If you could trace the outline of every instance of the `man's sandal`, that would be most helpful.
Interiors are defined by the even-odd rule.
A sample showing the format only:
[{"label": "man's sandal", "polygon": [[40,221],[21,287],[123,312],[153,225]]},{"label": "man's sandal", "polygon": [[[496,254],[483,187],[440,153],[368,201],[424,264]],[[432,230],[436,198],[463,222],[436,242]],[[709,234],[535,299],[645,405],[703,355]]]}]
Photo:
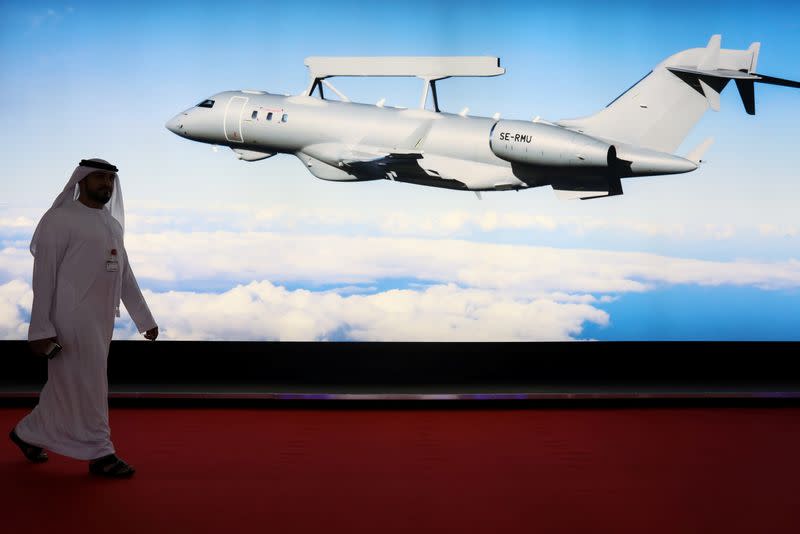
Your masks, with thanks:
[{"label": "man's sandal", "polygon": [[89,464],[89,470],[90,474],[111,478],[127,478],[131,476],[135,473],[135,469],[124,461],[119,458],[114,454],[112,454],[93,460]]},{"label": "man's sandal", "polygon": [[42,463],[48,461],[48,455],[42,448],[30,444],[24,441],[19,437],[13,428],[9,435],[10,439],[19,447],[25,457],[30,461],[36,463]]}]

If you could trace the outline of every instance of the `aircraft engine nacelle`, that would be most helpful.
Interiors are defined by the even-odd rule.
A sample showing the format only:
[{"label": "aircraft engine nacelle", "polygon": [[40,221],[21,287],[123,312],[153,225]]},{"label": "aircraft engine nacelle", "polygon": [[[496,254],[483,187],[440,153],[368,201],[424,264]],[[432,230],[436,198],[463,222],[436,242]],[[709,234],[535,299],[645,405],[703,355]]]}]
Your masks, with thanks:
[{"label": "aircraft engine nacelle", "polygon": [[490,135],[490,148],[495,155],[509,162],[547,168],[571,168],[600,169],[607,168],[614,159],[614,150],[612,145],[588,136],[556,126],[541,123],[507,120],[496,122]]}]

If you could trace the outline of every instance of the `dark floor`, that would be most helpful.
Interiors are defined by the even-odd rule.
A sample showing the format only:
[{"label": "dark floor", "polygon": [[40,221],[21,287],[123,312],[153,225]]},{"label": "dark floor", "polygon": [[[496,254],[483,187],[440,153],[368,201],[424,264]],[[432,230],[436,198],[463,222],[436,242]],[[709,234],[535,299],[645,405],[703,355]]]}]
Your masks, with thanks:
[{"label": "dark floor", "polygon": [[[346,532],[350,534],[580,532],[619,534],[800,532],[800,493],[796,492],[800,468],[800,407],[764,408],[764,399],[741,401],[745,408],[685,406],[653,409],[637,407],[643,401],[617,401],[623,408],[597,408],[598,400],[561,402],[568,408],[540,408],[548,402],[528,402],[526,409],[499,409],[505,402],[401,402],[395,409],[365,409],[375,402],[344,403],[324,400],[324,409],[283,409],[292,402],[262,402],[260,408],[194,408],[151,407],[147,399],[131,399],[136,406],[109,410],[116,452],[138,469],[131,480],[99,480],[88,475],[86,463],[52,453],[47,464],[29,464],[9,439],[0,440],[0,507],[4,532],[112,533],[173,532],[211,533],[230,532]],[[10,429],[30,410],[0,407],[0,428]],[[417,409],[421,404],[436,405],[429,409]]]}]

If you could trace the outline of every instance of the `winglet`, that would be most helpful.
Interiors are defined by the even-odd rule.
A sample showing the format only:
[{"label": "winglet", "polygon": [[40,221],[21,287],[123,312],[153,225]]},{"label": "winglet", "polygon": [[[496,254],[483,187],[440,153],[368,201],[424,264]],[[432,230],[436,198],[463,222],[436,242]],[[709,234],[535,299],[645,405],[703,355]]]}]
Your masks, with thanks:
[{"label": "winglet", "polygon": [[701,158],[714,142],[714,137],[709,137],[687,154],[686,159],[698,165],[703,161]]},{"label": "winglet", "polygon": [[753,42],[750,46],[748,50],[751,54],[751,62],[748,73],[752,73],[756,70],[757,64],[760,48],[760,42]]},{"label": "winglet", "polygon": [[697,67],[700,70],[714,70],[718,68],[720,55],[721,41],[721,34],[715,34],[710,38],[704,54]]}]

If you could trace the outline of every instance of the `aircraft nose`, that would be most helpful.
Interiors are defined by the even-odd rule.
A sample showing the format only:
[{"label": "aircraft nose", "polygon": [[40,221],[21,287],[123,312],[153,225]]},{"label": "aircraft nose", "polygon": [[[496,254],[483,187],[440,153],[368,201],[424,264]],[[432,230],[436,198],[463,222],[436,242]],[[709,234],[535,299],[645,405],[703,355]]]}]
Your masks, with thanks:
[{"label": "aircraft nose", "polygon": [[181,134],[183,129],[182,121],[184,114],[182,113],[175,116],[169,120],[165,123],[165,127],[172,132],[176,134]]}]

